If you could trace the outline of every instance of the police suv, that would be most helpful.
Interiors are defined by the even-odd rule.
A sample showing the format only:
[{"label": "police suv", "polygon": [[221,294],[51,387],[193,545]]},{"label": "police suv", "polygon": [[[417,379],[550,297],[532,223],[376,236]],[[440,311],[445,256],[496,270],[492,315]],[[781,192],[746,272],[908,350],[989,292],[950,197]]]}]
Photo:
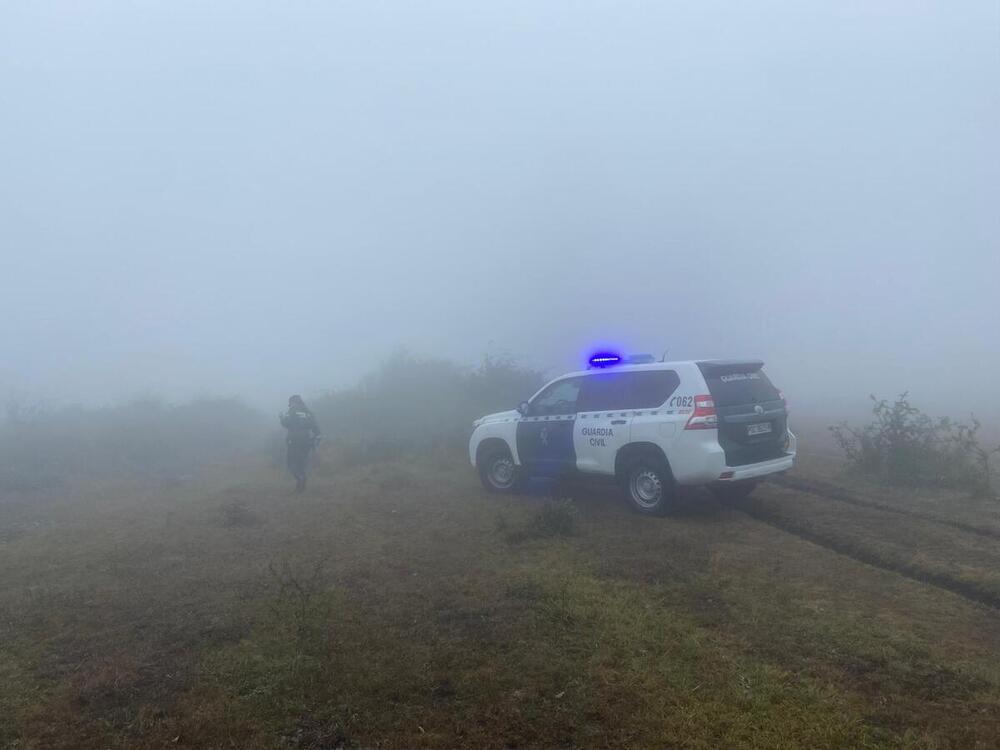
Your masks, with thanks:
[{"label": "police suv", "polygon": [[746,497],[762,477],[792,468],[797,441],[788,428],[785,398],[763,372],[761,360],[721,360],[657,362],[649,355],[626,357],[607,354],[591,357],[589,370],[567,374],[550,382],[516,410],[488,415],[476,421],[469,448],[470,457],[487,491],[512,493],[529,477],[555,477],[571,474],[612,477],[620,483],[627,501],[639,513],[661,516],[669,511],[681,486],[707,485],[724,499]]}]

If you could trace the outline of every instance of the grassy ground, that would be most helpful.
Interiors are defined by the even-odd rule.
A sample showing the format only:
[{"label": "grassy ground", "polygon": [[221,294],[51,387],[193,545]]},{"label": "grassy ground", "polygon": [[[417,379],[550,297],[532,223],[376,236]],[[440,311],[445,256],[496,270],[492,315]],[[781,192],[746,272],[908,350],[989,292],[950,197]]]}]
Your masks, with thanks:
[{"label": "grassy ground", "polygon": [[860,486],[827,464],[806,461],[797,478],[819,484],[810,490],[768,484],[741,508],[722,507],[706,494],[692,494],[674,519],[652,520],[631,515],[609,492],[573,490],[573,500],[551,501],[544,494],[502,499],[484,495],[462,461],[440,458],[323,470],[307,496],[290,496],[285,478],[263,464],[221,468],[200,480],[159,484],[117,481],[0,498],[0,747],[118,748],[125,747],[311,748],[360,747],[997,747],[1000,742],[1000,615],[983,601],[1000,600],[998,540],[934,519],[996,529],[998,505]]}]

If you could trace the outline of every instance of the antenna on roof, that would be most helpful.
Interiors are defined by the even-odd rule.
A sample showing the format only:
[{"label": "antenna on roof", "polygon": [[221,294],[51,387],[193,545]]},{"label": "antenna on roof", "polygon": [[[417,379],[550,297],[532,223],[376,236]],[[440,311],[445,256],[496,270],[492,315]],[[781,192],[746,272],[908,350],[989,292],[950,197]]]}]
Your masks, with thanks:
[{"label": "antenna on roof", "polygon": [[664,350],[663,354],[660,361],[665,362],[668,351],[669,353],[669,348]]}]

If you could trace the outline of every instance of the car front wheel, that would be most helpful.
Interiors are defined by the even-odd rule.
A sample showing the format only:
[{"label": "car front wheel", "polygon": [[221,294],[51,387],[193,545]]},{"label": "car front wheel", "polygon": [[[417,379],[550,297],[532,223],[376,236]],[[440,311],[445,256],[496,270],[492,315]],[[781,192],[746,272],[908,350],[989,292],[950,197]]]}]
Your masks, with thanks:
[{"label": "car front wheel", "polygon": [[509,451],[505,448],[487,451],[480,460],[478,466],[481,483],[487,491],[498,493],[511,493],[515,491],[518,485],[519,473],[518,469]]}]

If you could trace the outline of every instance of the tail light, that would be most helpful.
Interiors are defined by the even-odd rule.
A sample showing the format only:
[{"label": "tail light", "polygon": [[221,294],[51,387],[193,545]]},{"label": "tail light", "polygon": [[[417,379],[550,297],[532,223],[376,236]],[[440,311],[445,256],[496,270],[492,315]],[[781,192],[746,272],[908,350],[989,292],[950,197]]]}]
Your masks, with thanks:
[{"label": "tail light", "polygon": [[783,392],[779,390],[778,395],[782,402],[785,413],[785,434],[783,444],[783,450],[787,452],[790,446],[790,435],[787,428],[788,404]]},{"label": "tail light", "polygon": [[686,424],[685,429],[716,429],[718,425],[717,415],[713,399],[710,395],[700,395],[695,397],[694,402],[694,412]]}]

